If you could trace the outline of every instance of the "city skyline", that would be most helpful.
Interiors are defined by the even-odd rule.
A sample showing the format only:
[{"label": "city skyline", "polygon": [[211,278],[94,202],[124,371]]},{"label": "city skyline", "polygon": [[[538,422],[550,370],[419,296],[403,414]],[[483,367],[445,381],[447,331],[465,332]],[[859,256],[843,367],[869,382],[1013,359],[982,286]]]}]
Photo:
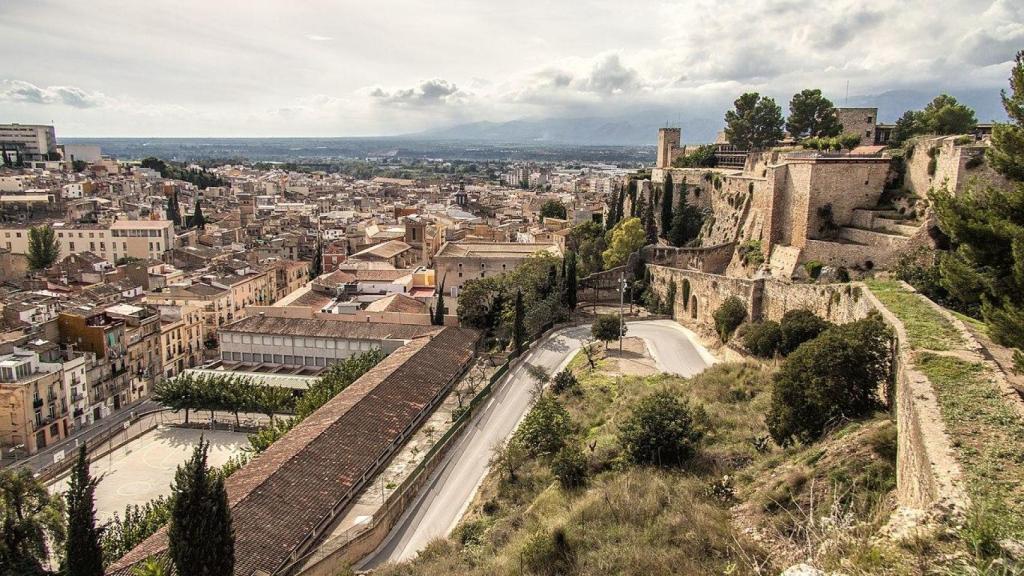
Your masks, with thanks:
[{"label": "city skyline", "polygon": [[[1009,62],[1024,39],[1024,7],[1005,0],[993,2],[946,1],[939,4],[836,2],[809,19],[794,3],[758,2],[727,10],[705,2],[623,4],[602,2],[566,5],[451,3],[425,5],[397,2],[358,5],[320,2],[297,5],[180,2],[122,6],[60,2],[0,7],[0,46],[8,57],[0,77],[0,103],[9,117],[23,123],[56,123],[64,136],[382,136],[412,133],[480,121],[499,122],[527,118],[646,118],[676,114],[720,115],[741,92],[752,90],[772,95],[785,107],[789,95],[802,88],[819,87],[837,103],[895,89],[921,92],[996,89],[1004,85]],[[38,57],[50,51],[64,55],[41,68]],[[969,25],[957,22],[964,13],[972,15]]]}]

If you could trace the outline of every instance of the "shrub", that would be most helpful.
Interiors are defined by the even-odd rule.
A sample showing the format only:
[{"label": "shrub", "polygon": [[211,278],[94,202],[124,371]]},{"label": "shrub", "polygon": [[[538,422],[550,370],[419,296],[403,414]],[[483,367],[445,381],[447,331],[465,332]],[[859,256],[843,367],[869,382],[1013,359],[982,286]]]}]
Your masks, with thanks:
[{"label": "shrub", "polygon": [[718,309],[713,313],[716,329],[722,341],[727,342],[733,333],[743,322],[746,318],[747,312],[746,307],[740,299],[732,295],[720,305]]},{"label": "shrub", "polygon": [[552,392],[556,394],[561,394],[564,392],[579,393],[579,383],[575,375],[569,369],[565,369],[558,373],[557,373],[552,381],[551,388]]},{"label": "shrub", "polygon": [[581,449],[575,446],[565,446],[556,454],[551,463],[552,474],[556,477],[563,488],[569,490],[583,486],[587,479],[587,460]]},{"label": "shrub", "polygon": [[737,251],[744,266],[753,266],[758,267],[764,262],[765,258],[762,249],[762,245],[760,240],[748,240],[740,243],[737,247]]},{"label": "shrub", "polygon": [[531,456],[548,455],[553,455],[561,449],[571,432],[572,426],[570,416],[564,407],[555,399],[551,395],[540,397],[530,412],[526,416],[515,435]]},{"label": "shrub", "polygon": [[782,331],[779,323],[770,320],[751,324],[743,331],[742,338],[744,347],[754,355],[764,358],[769,358],[774,356],[778,352],[782,339]]},{"label": "shrub", "polygon": [[812,279],[817,279],[824,265],[822,262],[816,260],[812,260],[805,263],[804,266],[805,270]]},{"label": "shrub", "polygon": [[828,329],[815,339],[801,346],[788,357],[774,377],[771,404],[766,420],[773,439],[782,446],[794,441],[811,442],[821,437],[829,427],[844,419],[864,416],[881,405],[878,394],[879,385],[889,377],[891,365],[891,331],[878,314],[874,314],[866,319]]},{"label": "shrub", "polygon": [[[593,323],[591,329],[592,336],[596,339],[601,341],[608,342],[619,339],[620,333],[620,317],[616,314],[602,314],[597,317]],[[626,332],[626,326],[622,323],[622,335],[624,336]]]},{"label": "shrub", "polygon": [[538,532],[528,539],[520,551],[521,562],[527,573],[543,576],[554,576],[572,573],[575,562],[575,554],[570,545],[564,529],[558,527],[549,534],[545,532]]},{"label": "shrub", "polygon": [[971,170],[980,166],[984,164],[984,154],[978,154],[968,159],[965,163],[965,167],[967,170]]},{"label": "shrub", "polygon": [[632,461],[639,464],[653,464],[661,466],[680,465],[693,455],[702,436],[701,432],[696,429],[692,412],[687,403],[679,399],[668,391],[660,391],[640,401],[621,427],[620,438],[621,444]]},{"label": "shrub", "polygon": [[780,320],[781,339],[779,351],[782,355],[787,356],[803,343],[816,337],[831,325],[808,310],[800,309],[787,311]]}]

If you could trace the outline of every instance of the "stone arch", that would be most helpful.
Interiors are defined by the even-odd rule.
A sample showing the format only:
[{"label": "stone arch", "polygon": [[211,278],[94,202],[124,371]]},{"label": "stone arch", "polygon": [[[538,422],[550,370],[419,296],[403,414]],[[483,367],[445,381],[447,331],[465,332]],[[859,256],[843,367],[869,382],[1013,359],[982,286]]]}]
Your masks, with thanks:
[{"label": "stone arch", "polygon": [[684,279],[682,286],[682,301],[684,305],[684,311],[688,311],[690,307],[690,302],[691,288],[690,283],[688,279]]},{"label": "stone arch", "polygon": [[693,295],[691,299],[690,307],[691,319],[697,319],[698,315],[698,300],[696,296],[697,295]]}]

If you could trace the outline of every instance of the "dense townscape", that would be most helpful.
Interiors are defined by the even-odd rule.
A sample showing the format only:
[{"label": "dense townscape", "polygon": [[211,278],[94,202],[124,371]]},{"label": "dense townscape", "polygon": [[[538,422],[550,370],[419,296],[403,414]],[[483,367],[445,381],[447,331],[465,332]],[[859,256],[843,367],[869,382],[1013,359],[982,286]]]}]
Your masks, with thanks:
[{"label": "dense townscape", "polygon": [[[0,133],[0,576],[205,576],[730,574],[786,576],[1024,574],[1024,50],[1001,70],[1003,120],[990,121],[946,92],[909,111],[835,104],[818,88],[799,89],[786,103],[747,89],[708,123],[721,127],[714,141],[693,142],[685,123],[652,130],[648,146],[525,145],[428,137],[385,139],[63,138],[61,124],[31,124],[4,117]],[[458,102],[470,97],[437,80],[423,85]],[[430,97],[375,89],[373,99]]]}]

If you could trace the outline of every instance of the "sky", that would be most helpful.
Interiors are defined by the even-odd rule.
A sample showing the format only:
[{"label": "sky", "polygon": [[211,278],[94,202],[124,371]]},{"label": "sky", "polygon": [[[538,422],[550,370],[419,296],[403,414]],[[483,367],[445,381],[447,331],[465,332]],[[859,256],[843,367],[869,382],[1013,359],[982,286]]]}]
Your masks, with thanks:
[{"label": "sky", "polygon": [[908,89],[934,92],[1005,87],[1014,53],[1024,47],[1024,2],[1017,0],[831,0],[827,2],[748,0],[736,2],[693,0],[671,2],[580,0],[259,1],[255,0],[0,1],[0,122],[56,123],[58,136],[363,136],[403,134],[477,121],[625,116],[643,110],[705,109],[720,114],[745,90],[772,94],[785,108],[789,95],[803,88],[820,88],[840,106],[846,97]]}]

